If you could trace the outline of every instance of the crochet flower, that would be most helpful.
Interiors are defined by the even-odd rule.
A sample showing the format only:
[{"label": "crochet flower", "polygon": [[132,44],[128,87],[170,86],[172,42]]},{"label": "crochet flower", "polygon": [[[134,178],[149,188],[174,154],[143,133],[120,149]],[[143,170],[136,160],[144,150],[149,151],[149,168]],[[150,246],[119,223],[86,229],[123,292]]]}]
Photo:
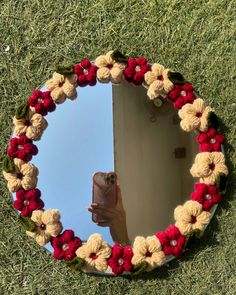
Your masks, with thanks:
[{"label": "crochet flower", "polygon": [[71,260],[76,256],[75,252],[82,244],[81,240],[77,237],[74,236],[74,234],[73,230],[65,230],[63,233],[52,239],[51,243],[54,250],[53,255],[56,259],[60,260],[64,259],[65,260]]},{"label": "crochet flower", "polygon": [[110,81],[113,83],[119,83],[122,81],[123,75],[123,71],[125,67],[125,64],[117,62],[113,60],[111,54],[112,56],[113,51],[109,51],[106,55],[102,55],[96,58],[95,63],[95,64],[98,68],[97,73],[97,77],[99,81],[103,83],[107,83]]},{"label": "crochet flower", "polygon": [[201,205],[202,203],[203,208],[205,211],[209,211],[212,207],[215,204],[219,203],[221,200],[221,195],[218,194],[218,191],[216,186],[212,185],[207,185],[203,183],[196,183],[195,186],[195,191],[191,193],[191,197],[190,195],[191,200],[199,202]]},{"label": "crochet flower", "polygon": [[42,115],[36,113],[32,110],[30,108],[25,118],[20,119],[16,119],[16,117],[13,118],[13,122],[15,126],[14,131],[15,135],[18,136],[25,135],[29,138],[36,141],[36,140],[40,140],[41,137],[45,129],[47,128],[48,124],[47,122]]},{"label": "crochet flower", "polygon": [[38,244],[42,246],[49,242],[50,241],[52,237],[57,237],[55,236],[59,235],[63,228],[61,223],[60,220],[60,214],[58,210],[54,209],[50,209],[45,211],[41,210],[36,210],[32,212],[31,220],[33,220],[37,226],[37,228],[35,232],[26,231],[27,235],[34,238]]},{"label": "crochet flower", "polygon": [[181,126],[183,130],[187,131],[191,131],[198,128],[201,131],[205,132],[208,128],[208,114],[214,110],[209,106],[205,107],[205,103],[204,102],[201,98],[196,98],[192,104],[186,103],[178,113],[180,118],[182,119],[180,123]]},{"label": "crochet flower", "polygon": [[196,155],[195,161],[190,171],[193,177],[200,177],[200,182],[203,182],[209,185],[211,185],[215,184],[217,180],[221,173],[225,174],[226,175],[228,174],[228,170],[225,164],[225,158],[223,153],[221,152],[203,152]]},{"label": "crochet flower", "polygon": [[32,94],[30,98],[28,100],[28,104],[32,107],[33,107],[35,112],[40,114],[43,116],[47,115],[48,112],[53,112],[56,108],[56,106],[50,95],[50,91],[43,92],[39,90],[35,90]]},{"label": "crochet flower", "polygon": [[151,68],[151,72],[150,70],[146,73],[145,74],[145,81],[148,86],[148,90],[147,94],[152,101],[155,98],[170,91],[174,86],[174,84],[170,81],[168,77],[169,69],[165,69],[162,65],[158,63],[154,63]]},{"label": "crochet flower", "polygon": [[148,264],[146,271],[150,271],[156,267],[159,266],[163,265],[165,262],[165,255],[163,251],[161,251],[161,246],[160,241],[155,237],[157,236],[150,236],[145,239],[144,237],[139,236],[135,238],[133,246],[133,252],[134,254],[132,260],[131,259],[132,264],[136,265],[144,261],[146,261]]},{"label": "crochet flower", "polygon": [[175,222],[176,220],[175,226],[179,228],[180,232],[182,235],[186,235],[190,233],[192,231],[197,229],[198,230],[202,231],[204,230],[204,226],[209,223],[210,219],[210,213],[202,210],[202,205],[199,203],[195,201],[189,200],[184,203],[184,205],[180,205],[175,208],[174,214]]},{"label": "crochet flower", "polygon": [[107,259],[110,257],[111,253],[111,249],[108,244],[104,241],[103,240],[101,235],[96,233],[92,235],[91,235],[87,241],[87,243],[83,245],[79,248],[77,249],[76,254],[79,257],[85,260],[87,265],[90,267],[95,268],[100,271],[105,271],[107,268]]},{"label": "crochet flower", "polygon": [[142,84],[144,80],[144,76],[146,72],[150,71],[151,69],[150,65],[148,65],[147,60],[147,59],[142,57],[142,58],[135,59],[137,58],[130,58],[127,63],[127,66],[124,71],[124,75],[127,81],[130,82],[134,83],[136,85],[140,85]]},{"label": "crochet flower", "polygon": [[43,208],[44,207],[44,203],[41,199],[41,193],[39,189],[33,189],[29,190],[19,189],[16,193],[16,199],[13,204],[16,210],[21,211],[21,215],[25,217],[28,216],[30,216],[34,210],[39,210]]},{"label": "crochet flower", "polygon": [[124,247],[118,244],[115,244],[112,249],[112,255],[108,260],[108,264],[111,268],[117,277],[118,276],[125,271],[130,272],[133,268],[133,266],[131,262],[133,255],[132,247],[128,246],[126,246]]},{"label": "crochet flower", "polygon": [[33,144],[31,139],[24,135],[23,135],[18,138],[15,137],[10,139],[10,146],[8,149],[8,155],[12,158],[18,158],[26,162],[30,161],[32,158],[32,156],[37,154],[38,152],[38,148]]},{"label": "crochet flower", "polygon": [[220,134],[218,134],[216,130],[212,128],[211,128],[205,133],[201,133],[196,137],[197,141],[200,145],[200,149],[202,152],[206,152],[206,151],[210,152],[215,151],[221,151],[221,145],[224,141],[224,136]]},{"label": "crochet flower", "polygon": [[92,63],[88,60],[86,59],[75,65],[74,68],[74,74],[78,75],[77,76],[77,84],[81,87],[83,87],[87,85],[93,86],[96,84],[97,80],[96,81],[97,66],[90,64]]},{"label": "crochet flower", "polygon": [[20,159],[15,158],[13,161],[14,161],[16,172],[12,173],[8,173],[4,171],[3,170],[3,174],[8,183],[7,184],[8,188],[10,192],[16,192],[18,189],[23,188],[26,190],[28,190],[36,187],[38,179],[37,180],[38,173],[38,169],[31,163],[26,163]]},{"label": "crochet flower", "polygon": [[174,104],[174,105],[177,109],[181,109],[183,105],[184,105],[187,103],[192,103],[196,97],[194,93],[194,90],[192,84],[188,83],[181,85],[174,85],[174,89],[173,89],[168,93],[168,97]]},{"label": "crochet flower", "polygon": [[72,100],[76,99],[77,96],[76,87],[77,76],[73,74],[72,75],[64,76],[56,72],[54,72],[52,79],[48,80],[45,84],[46,88],[50,91],[51,91],[51,96],[55,103],[60,104],[62,103],[68,98]]},{"label": "crochet flower", "polygon": [[156,236],[159,240],[162,246],[162,249],[165,254],[165,255],[169,255],[180,256],[183,252],[183,248],[185,244],[185,236],[182,235],[177,227],[173,225],[172,225],[168,227],[168,229],[164,232],[160,232],[156,233]]}]

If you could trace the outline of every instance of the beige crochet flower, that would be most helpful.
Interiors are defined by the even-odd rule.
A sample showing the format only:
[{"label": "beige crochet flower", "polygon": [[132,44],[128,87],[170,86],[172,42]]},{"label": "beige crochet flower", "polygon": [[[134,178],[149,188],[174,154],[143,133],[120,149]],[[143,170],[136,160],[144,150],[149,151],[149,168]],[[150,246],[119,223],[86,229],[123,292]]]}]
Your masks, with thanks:
[{"label": "beige crochet flower", "polygon": [[60,220],[60,214],[58,210],[56,209],[50,209],[45,211],[43,210],[34,210],[32,213],[31,219],[36,223],[37,227],[36,231],[34,232],[26,231],[27,235],[31,237],[36,238],[35,239],[39,245],[43,246],[44,245],[50,241],[51,237],[55,237],[60,234],[63,228],[61,223]]},{"label": "beige crochet flower", "polygon": [[89,267],[95,268],[100,271],[106,271],[107,267],[107,259],[110,257],[111,253],[111,249],[109,245],[104,241],[103,240],[101,235],[96,233],[92,235],[91,235],[87,241],[87,243],[83,245],[79,248],[77,249],[76,254],[79,257],[85,259],[86,263]]},{"label": "beige crochet flower", "polygon": [[77,76],[73,74],[68,76],[64,76],[56,72],[54,72],[52,79],[48,80],[45,84],[46,88],[50,91],[51,91],[51,96],[55,103],[60,104],[62,103],[68,98],[72,100],[76,99],[77,95],[76,86],[77,80]]},{"label": "beige crochet flower", "polygon": [[205,184],[211,185],[215,184],[220,173],[224,173],[226,175],[228,174],[228,170],[226,165],[225,164],[225,158],[223,153],[221,152],[201,152],[203,153],[198,153],[196,156],[195,161],[190,171],[193,177],[200,177],[200,182],[207,183]]},{"label": "beige crochet flower", "polygon": [[165,255],[163,251],[161,251],[161,246],[160,242],[157,238],[156,236],[150,236],[145,239],[144,237],[139,236],[135,238],[133,246],[133,252],[134,254],[131,260],[132,264],[136,265],[144,261],[148,262],[148,267],[145,271],[150,271],[156,267],[164,264],[166,259]]},{"label": "beige crochet flower", "polygon": [[28,190],[36,187],[38,179],[37,180],[38,172],[38,168],[31,163],[25,163],[23,160],[16,158],[13,160],[16,168],[16,172],[14,173],[8,173],[4,171],[3,172],[4,178],[8,181],[7,185],[10,192],[16,192],[18,189],[23,188],[26,190]]},{"label": "beige crochet flower", "polygon": [[125,64],[116,62],[116,61],[112,59],[111,55],[114,51],[110,51],[105,55],[101,55],[95,59],[95,64],[98,68],[97,73],[97,77],[99,81],[103,83],[107,83],[111,81],[113,83],[119,83],[122,81],[123,75],[123,71],[125,68]]},{"label": "beige crochet flower", "polygon": [[175,226],[179,228],[181,234],[186,235],[192,231],[197,229],[201,231],[205,230],[204,229],[204,226],[209,223],[210,219],[210,212],[204,211],[202,211],[202,205],[196,201],[188,200],[190,201],[187,201],[182,205],[177,206],[174,212],[174,217],[176,221]]},{"label": "beige crochet flower", "polygon": [[154,63],[152,66],[151,71],[149,71],[145,74],[144,78],[147,85],[149,86],[147,94],[151,100],[157,97],[168,92],[174,88],[174,84],[170,81],[168,77],[168,73],[171,69],[165,69],[162,65],[158,63]]},{"label": "beige crochet flower", "polygon": [[208,120],[207,120],[209,113],[213,111],[213,110],[210,106],[205,107],[205,103],[204,102],[201,98],[196,98],[192,104],[186,103],[178,113],[180,118],[182,119],[180,123],[181,126],[183,130],[187,131],[191,131],[198,128],[199,130],[203,132],[207,131],[208,127]]},{"label": "beige crochet flower", "polygon": [[16,136],[26,135],[29,138],[36,141],[40,140],[41,137],[44,131],[47,127],[49,123],[45,120],[43,116],[37,113],[36,113],[31,109],[30,108],[25,118],[19,119],[19,120],[14,117],[13,120],[13,124],[15,125],[14,132]]}]

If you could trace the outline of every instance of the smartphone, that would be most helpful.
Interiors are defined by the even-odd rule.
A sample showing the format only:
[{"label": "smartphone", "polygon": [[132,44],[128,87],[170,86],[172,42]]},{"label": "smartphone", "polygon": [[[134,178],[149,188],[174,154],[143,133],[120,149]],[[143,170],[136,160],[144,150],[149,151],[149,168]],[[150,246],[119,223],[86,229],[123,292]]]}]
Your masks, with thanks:
[{"label": "smartphone", "polygon": [[[98,172],[93,175],[93,181],[92,198],[92,202],[95,203],[101,204],[106,207],[109,208],[115,207],[117,202],[117,176],[115,172],[110,172],[106,173],[102,172]],[[101,222],[106,222],[107,220],[102,216],[93,213],[92,215],[92,219],[94,223]]]}]

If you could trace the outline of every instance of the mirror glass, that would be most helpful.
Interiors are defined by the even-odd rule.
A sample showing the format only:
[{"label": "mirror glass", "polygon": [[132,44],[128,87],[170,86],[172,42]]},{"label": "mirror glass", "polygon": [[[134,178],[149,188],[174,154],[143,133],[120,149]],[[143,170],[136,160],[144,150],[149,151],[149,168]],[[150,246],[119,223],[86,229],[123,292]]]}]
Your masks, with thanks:
[{"label": "mirror glass", "polygon": [[[104,84],[98,83],[93,87],[77,88],[78,97],[75,101],[67,100],[61,105],[57,105],[56,111],[47,115],[46,119],[49,124],[40,141],[35,142],[39,150],[39,154],[30,161],[39,168],[38,188],[41,190],[46,209],[54,208],[59,209],[64,229],[73,229],[76,235],[85,241],[90,235],[96,232],[101,233],[104,239],[112,245],[114,240],[125,244],[132,243],[134,238],[139,235],[146,236],[155,234],[158,230],[163,230],[173,222],[173,212],[175,207],[187,199],[193,187],[193,179],[189,171],[197,151],[197,145],[192,134],[181,131],[177,110],[166,100],[161,107],[157,107],[147,96],[147,90],[142,86],[136,87],[124,81],[121,85]],[[93,192],[93,174],[97,172],[111,172],[116,171],[120,185],[121,192],[112,189],[108,193],[110,205],[115,193],[115,208],[109,211],[112,216],[112,225],[103,217],[98,224],[93,221],[91,210],[105,214],[104,208],[97,211],[95,207],[91,208]],[[101,201],[101,192],[96,191],[98,204],[100,199],[102,207],[110,206]],[[110,185],[114,183],[112,173],[104,181]],[[101,176],[97,175],[96,181],[101,181]],[[49,242],[45,248],[52,250]],[[45,91],[44,87],[40,89]]]}]

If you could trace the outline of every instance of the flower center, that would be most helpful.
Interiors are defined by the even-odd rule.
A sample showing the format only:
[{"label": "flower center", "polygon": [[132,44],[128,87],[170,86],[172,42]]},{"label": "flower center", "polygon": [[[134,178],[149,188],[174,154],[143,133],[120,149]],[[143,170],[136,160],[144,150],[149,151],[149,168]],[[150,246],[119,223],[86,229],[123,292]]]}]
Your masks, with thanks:
[{"label": "flower center", "polygon": [[41,231],[42,230],[45,230],[46,228],[46,226],[43,222],[40,226]]},{"label": "flower center", "polygon": [[210,164],[209,165],[209,169],[213,171],[215,169],[215,165],[216,164],[212,163]]},{"label": "flower center", "polygon": [[31,121],[29,120],[25,120],[25,126],[30,126],[31,125]]},{"label": "flower center", "polygon": [[197,219],[196,216],[191,215],[191,224],[197,223],[196,222]]},{"label": "flower center", "polygon": [[157,76],[157,80],[163,81],[164,79],[162,75],[158,75],[160,76]]},{"label": "flower center", "polygon": [[84,69],[83,72],[84,75],[88,75],[89,71],[86,69]]},{"label": "flower center", "polygon": [[69,247],[68,244],[63,244],[62,248],[65,252]]},{"label": "flower center", "polygon": [[177,241],[175,240],[171,240],[170,243],[171,246],[176,246],[177,245]]},{"label": "flower center", "polygon": [[19,145],[17,146],[18,150],[22,150],[23,148],[23,146],[21,145]]},{"label": "flower center", "polygon": [[141,68],[138,64],[135,68],[136,73],[137,72],[141,71]]},{"label": "flower center", "polygon": [[210,194],[206,194],[205,197],[208,201],[209,200],[211,199],[211,195]]},{"label": "flower center", "polygon": [[210,144],[211,142],[212,144],[216,143],[216,142],[215,138],[211,138],[210,140]]},{"label": "flower center", "polygon": [[122,265],[124,261],[122,260],[124,259],[120,258],[118,260],[118,264],[121,265]]},{"label": "flower center", "polygon": [[94,259],[93,260],[97,259],[98,255],[97,257],[96,253],[92,253],[90,254],[90,258]]},{"label": "flower center", "polygon": [[24,200],[23,204],[26,206],[28,206],[29,205],[29,201],[28,200]]},{"label": "flower center", "polygon": [[42,98],[39,98],[38,101],[38,103],[42,104],[44,101]]},{"label": "flower center", "polygon": [[58,87],[62,87],[64,83],[65,82],[60,82],[58,85]]},{"label": "flower center", "polygon": [[182,91],[180,92],[181,96],[186,96],[186,91]]},{"label": "flower center", "polygon": [[152,253],[148,251],[147,251],[145,256],[147,257],[151,257],[152,255]]},{"label": "flower center", "polygon": [[113,68],[113,64],[108,64],[107,67],[108,69],[112,69]]},{"label": "flower center", "polygon": [[21,173],[17,173],[17,178],[21,179],[22,180],[24,175]]},{"label": "flower center", "polygon": [[196,115],[196,117],[200,118],[202,115],[202,113],[201,112],[197,112]]}]

